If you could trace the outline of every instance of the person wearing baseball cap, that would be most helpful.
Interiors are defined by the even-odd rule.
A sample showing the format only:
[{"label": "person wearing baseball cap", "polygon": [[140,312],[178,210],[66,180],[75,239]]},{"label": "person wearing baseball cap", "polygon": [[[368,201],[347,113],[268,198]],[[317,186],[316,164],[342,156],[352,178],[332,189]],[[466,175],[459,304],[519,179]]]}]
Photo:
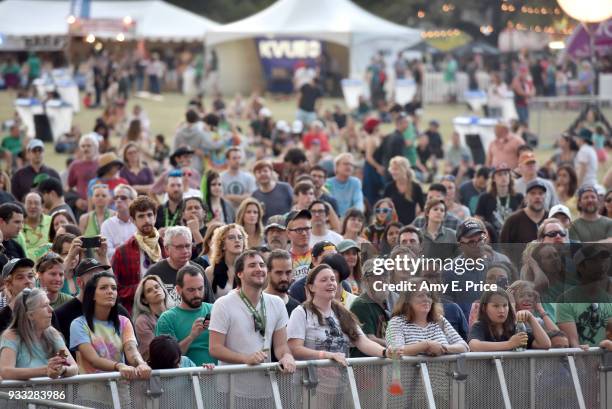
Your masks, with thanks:
[{"label": "person wearing baseball cap", "polygon": [[526,195],[527,187],[531,181],[537,180],[542,184],[544,184],[546,189],[544,206],[547,210],[560,203],[555,189],[551,181],[537,176],[538,166],[537,160],[532,150],[526,148],[521,151],[519,158],[518,169],[521,177],[515,180],[514,185],[516,192]]},{"label": "person wearing baseball cap", "polygon": [[[75,269],[74,274],[76,278],[76,283],[78,288],[78,292],[76,296],[55,310],[55,315],[52,324],[56,329],[62,333],[67,344],[70,345],[70,326],[73,320],[84,314],[82,305],[85,287],[89,281],[94,275],[103,271],[110,271],[111,266],[101,263],[97,259],[91,258],[85,258],[80,261]],[[119,314],[129,317],[128,311],[120,304],[118,305]]]},{"label": "person wearing baseball cap", "polygon": [[573,221],[569,231],[570,235],[570,239],[583,242],[612,241],[612,219],[599,214],[599,206],[600,202],[596,187],[592,185],[585,185],[578,190],[577,196],[578,198],[577,207],[581,216]]},{"label": "person wearing baseball cap", "polygon": [[18,294],[23,290],[27,288],[33,289],[35,285],[35,275],[33,268],[35,263],[31,260],[27,258],[13,258],[8,261],[2,269],[2,279],[5,285],[3,293],[3,299],[4,305],[0,312],[0,334],[10,325],[13,313],[14,301]]},{"label": "person wearing baseball cap", "polygon": [[292,256],[294,279],[295,280],[307,275],[312,262],[312,256],[310,248],[310,238],[312,227],[311,222],[312,216],[310,211],[304,209],[299,211],[292,211],[286,216],[285,225],[287,229],[290,243],[290,252]]},{"label": "person wearing baseball cap", "polygon": [[43,174],[60,179],[58,172],[44,164],[44,143],[39,139],[31,139],[28,143],[26,153],[26,157],[28,164],[23,166],[14,173],[11,182],[11,192],[19,202],[23,202],[26,194],[30,191],[34,180],[38,175]]},{"label": "person wearing baseball cap", "polygon": [[537,239],[537,232],[539,226],[548,214],[545,204],[545,198],[548,186],[538,178],[532,180],[527,184],[525,197],[526,207],[515,212],[507,218],[501,230],[500,239],[500,243],[528,243]]},{"label": "person wearing baseball cap", "polygon": [[575,167],[577,178],[577,186],[581,187],[587,185],[595,185],[597,181],[598,162],[596,150],[593,148],[592,133],[588,128],[582,128],[574,139],[579,148],[575,158]]},{"label": "person wearing baseball cap", "polygon": [[285,218],[281,215],[275,215],[270,217],[267,224],[264,229],[264,235],[266,243],[271,251],[278,250],[286,250],[288,241],[287,230],[285,223]]},{"label": "person wearing baseball cap", "polygon": [[569,230],[572,222],[572,216],[570,211],[568,207],[562,204],[559,204],[552,207],[549,212],[548,217],[550,218],[554,218],[558,219],[566,230]]}]

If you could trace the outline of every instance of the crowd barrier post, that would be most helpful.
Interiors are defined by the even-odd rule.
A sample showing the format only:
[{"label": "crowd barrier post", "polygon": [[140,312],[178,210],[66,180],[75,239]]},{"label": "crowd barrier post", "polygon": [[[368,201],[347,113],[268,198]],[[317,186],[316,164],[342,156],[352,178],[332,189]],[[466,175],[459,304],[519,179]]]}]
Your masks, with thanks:
[{"label": "crowd barrier post", "polygon": [[426,398],[429,409],[436,409],[435,400],[434,401],[433,390],[431,384],[431,382],[427,365],[425,362],[420,362],[422,363],[418,364],[419,368],[426,394]]},{"label": "crowd barrier post", "polygon": [[466,399],[465,387],[467,378],[468,376],[466,368],[466,358],[464,354],[461,354],[457,357],[455,370],[451,374],[451,385],[450,408],[453,409],[465,409],[466,407],[465,403]]},{"label": "crowd barrier post", "polygon": [[612,351],[605,351],[602,356],[600,365],[598,369],[600,373],[600,395],[601,409],[612,408]]},{"label": "crowd barrier post", "polygon": [[567,359],[569,365],[573,383],[576,395],[580,409],[587,409],[584,401],[584,397],[582,391],[575,363],[574,356],[568,354]]},{"label": "crowd barrier post", "polygon": [[505,409],[510,409],[512,408],[509,394],[502,365],[501,358],[494,358],[493,362],[494,362],[502,394],[504,406]]}]

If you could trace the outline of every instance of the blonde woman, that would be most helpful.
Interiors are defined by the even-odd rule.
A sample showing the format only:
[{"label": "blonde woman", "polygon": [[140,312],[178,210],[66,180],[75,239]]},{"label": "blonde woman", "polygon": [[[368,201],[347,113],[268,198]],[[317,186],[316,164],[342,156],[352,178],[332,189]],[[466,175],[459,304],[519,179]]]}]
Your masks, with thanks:
[{"label": "blonde woman", "polygon": [[394,179],[385,186],[384,196],[392,200],[400,222],[404,225],[409,225],[424,208],[425,196],[419,184],[415,182],[414,172],[411,168],[410,163],[407,159],[401,156],[394,156],[389,163],[389,172]]},{"label": "blonde woman", "polygon": [[16,202],[15,198],[11,192],[11,181],[7,173],[3,171],[0,171],[0,199],[2,199],[2,203],[11,202]]},{"label": "blonde woman", "polygon": [[115,211],[109,208],[112,198],[108,184],[95,184],[92,189],[93,194],[92,196],[93,210],[81,216],[79,222],[79,228],[83,233],[83,237],[94,237],[100,235],[102,223],[111,217],[115,215]]},{"label": "blonde woman", "polygon": [[137,288],[134,298],[134,304],[132,314],[136,335],[139,341],[138,349],[144,360],[149,360],[149,345],[155,334],[155,329],[159,316],[165,311],[172,307],[167,289],[159,276],[155,275],[147,275],[142,279]]},{"label": "blonde woman", "polygon": [[253,248],[258,247],[264,244],[263,208],[260,202],[253,198],[248,198],[243,200],[237,212],[236,223],[242,226],[248,235],[247,248]]},{"label": "blonde woman", "polygon": [[236,288],[238,284],[235,278],[234,263],[236,259],[246,248],[248,241],[248,237],[243,227],[237,224],[232,223],[218,228],[214,232],[211,244],[210,265],[205,272],[207,278],[211,284],[215,299],[227,294],[234,288]]}]

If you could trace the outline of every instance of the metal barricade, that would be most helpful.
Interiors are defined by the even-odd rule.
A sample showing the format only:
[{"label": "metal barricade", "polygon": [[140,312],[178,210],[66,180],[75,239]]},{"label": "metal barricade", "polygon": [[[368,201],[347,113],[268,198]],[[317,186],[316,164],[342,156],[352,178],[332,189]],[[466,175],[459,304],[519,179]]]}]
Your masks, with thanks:
[{"label": "metal barricade", "polygon": [[[56,380],[41,378],[23,382],[7,381],[0,382],[0,408],[82,407],[100,409],[233,408],[242,409],[261,408],[316,409],[373,408],[380,409],[427,408],[469,409],[487,408],[551,409],[568,408],[612,408],[612,353],[593,348],[589,351],[568,349],[545,351],[470,353],[433,358],[425,357],[403,357],[401,364],[401,380],[404,391],[401,396],[390,395],[387,390],[392,378],[391,361],[377,358],[350,358],[348,369],[326,360],[298,362],[295,374],[280,373],[276,364],[222,366],[214,369],[194,368],[154,371],[150,380],[128,382],[121,379],[118,373],[86,375]],[[8,397],[18,391],[39,391],[62,392],[66,399],[17,399]]]}]

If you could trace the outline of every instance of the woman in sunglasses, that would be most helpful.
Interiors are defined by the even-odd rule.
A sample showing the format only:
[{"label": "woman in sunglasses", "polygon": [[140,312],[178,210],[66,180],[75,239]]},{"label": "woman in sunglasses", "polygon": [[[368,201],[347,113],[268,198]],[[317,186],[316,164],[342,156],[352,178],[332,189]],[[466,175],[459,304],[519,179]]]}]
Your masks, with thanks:
[{"label": "woman in sunglasses", "polygon": [[56,378],[73,376],[78,374],[78,366],[68,351],[61,335],[56,329],[51,326],[52,311],[45,290],[25,288],[17,297],[13,309],[13,317],[10,326],[2,335],[0,343],[0,377],[4,379],[25,380],[36,377],[45,377]]},{"label": "woman in sunglasses", "polygon": [[374,214],[373,223],[366,228],[366,236],[376,249],[380,251],[381,240],[386,227],[392,222],[394,222],[398,220],[393,201],[389,198],[383,198],[376,202],[373,209]]},{"label": "woman in sunglasses", "polygon": [[133,327],[129,319],[118,314],[118,296],[115,276],[109,272],[101,272],[94,275],[88,282],[84,290],[83,305],[83,315],[75,319],[70,326],[70,348],[77,351],[77,360],[80,373],[113,372],[118,370],[125,379],[147,379],[150,375],[151,369],[142,358],[137,348],[137,343]]},{"label": "woman in sunglasses", "polygon": [[404,355],[416,355],[423,354],[433,356],[439,356],[444,354],[469,352],[469,347],[443,315],[443,308],[433,293],[427,291],[428,282],[420,277],[409,280],[414,291],[406,291],[401,293],[393,311],[392,317],[388,324],[386,332],[387,345],[401,349]]}]

